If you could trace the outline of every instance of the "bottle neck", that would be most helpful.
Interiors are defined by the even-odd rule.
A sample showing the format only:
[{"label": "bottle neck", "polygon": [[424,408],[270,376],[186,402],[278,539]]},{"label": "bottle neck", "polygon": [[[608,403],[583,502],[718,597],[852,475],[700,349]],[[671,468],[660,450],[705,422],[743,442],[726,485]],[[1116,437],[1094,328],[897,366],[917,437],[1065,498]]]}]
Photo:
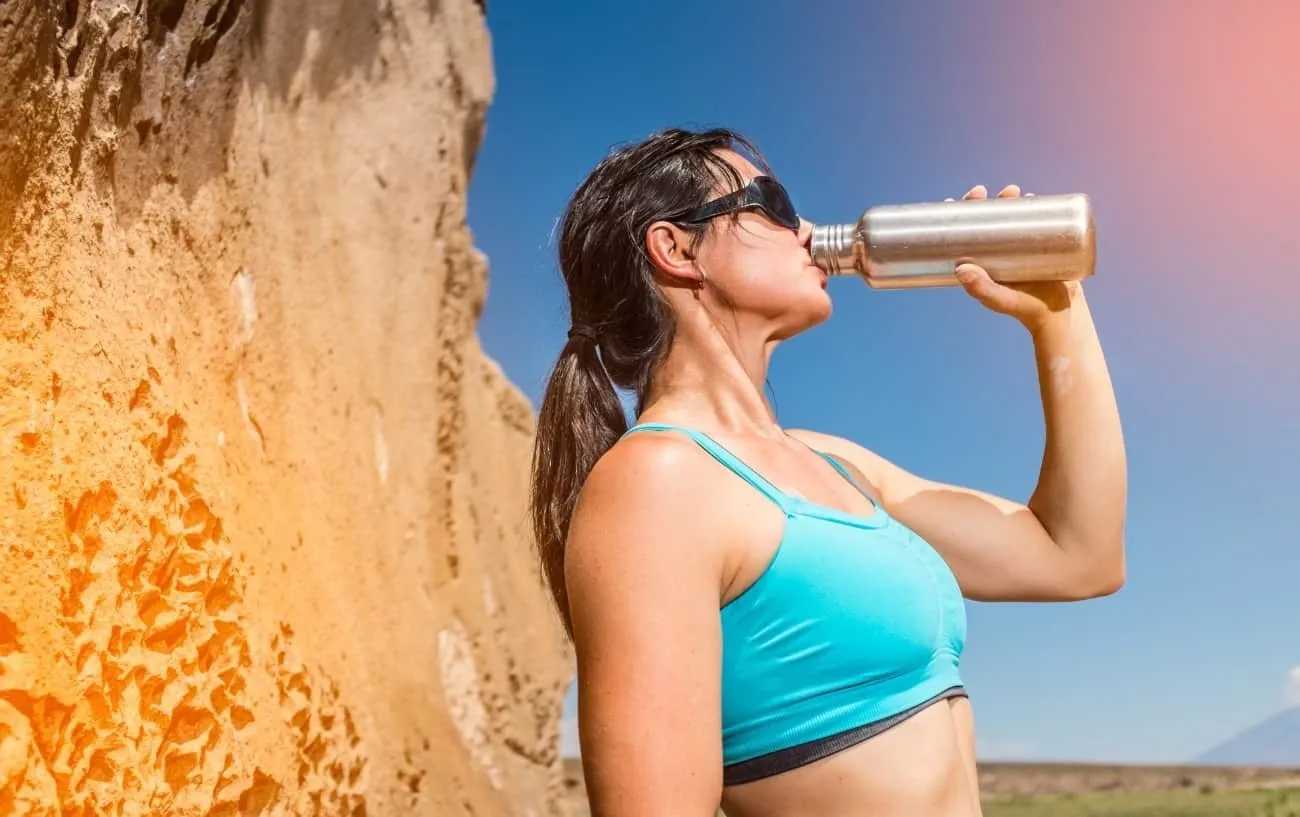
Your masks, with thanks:
[{"label": "bottle neck", "polygon": [[814,225],[810,240],[810,251],[813,263],[825,270],[830,275],[847,275],[855,272],[855,262],[853,248],[856,232],[856,225],[851,224]]}]

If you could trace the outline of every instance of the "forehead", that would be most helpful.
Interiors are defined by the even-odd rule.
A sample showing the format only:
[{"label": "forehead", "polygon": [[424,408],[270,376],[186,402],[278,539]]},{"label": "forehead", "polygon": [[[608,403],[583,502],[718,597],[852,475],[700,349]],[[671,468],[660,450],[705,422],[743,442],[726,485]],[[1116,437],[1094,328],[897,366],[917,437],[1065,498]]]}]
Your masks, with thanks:
[{"label": "forehead", "polygon": [[720,168],[714,168],[713,173],[715,180],[712,196],[721,196],[731,193],[743,187],[756,177],[765,174],[762,170],[742,154],[732,149],[720,149],[715,151],[716,155],[728,164],[739,175],[739,184]]},{"label": "forehead", "polygon": [[743,183],[747,183],[755,177],[764,174],[750,160],[741,154],[731,149],[720,149],[717,154],[739,172]]}]

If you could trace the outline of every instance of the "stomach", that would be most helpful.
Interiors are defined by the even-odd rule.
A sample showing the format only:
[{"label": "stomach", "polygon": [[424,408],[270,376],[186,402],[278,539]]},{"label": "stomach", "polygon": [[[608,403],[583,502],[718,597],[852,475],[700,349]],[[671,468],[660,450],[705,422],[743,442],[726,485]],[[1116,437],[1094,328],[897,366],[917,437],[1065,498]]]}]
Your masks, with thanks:
[{"label": "stomach", "polygon": [[975,759],[973,714],[967,697],[942,699],[886,731],[822,760],[767,778],[724,788],[721,807],[726,817],[954,817],[982,817]]}]

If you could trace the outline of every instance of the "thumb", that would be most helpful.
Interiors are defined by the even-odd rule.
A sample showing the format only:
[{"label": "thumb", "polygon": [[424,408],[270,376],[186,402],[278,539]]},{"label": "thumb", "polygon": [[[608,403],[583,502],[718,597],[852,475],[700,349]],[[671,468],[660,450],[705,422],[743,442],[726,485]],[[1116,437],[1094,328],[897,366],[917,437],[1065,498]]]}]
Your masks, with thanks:
[{"label": "thumb", "polygon": [[985,306],[998,310],[1006,307],[1006,302],[1011,293],[1004,287],[995,282],[983,267],[974,263],[966,262],[958,264],[955,270],[956,278],[967,293]]},{"label": "thumb", "polygon": [[956,265],[955,272],[956,278],[966,291],[975,297],[988,296],[990,288],[994,286],[994,282],[983,267],[977,264],[969,262],[963,262]]}]

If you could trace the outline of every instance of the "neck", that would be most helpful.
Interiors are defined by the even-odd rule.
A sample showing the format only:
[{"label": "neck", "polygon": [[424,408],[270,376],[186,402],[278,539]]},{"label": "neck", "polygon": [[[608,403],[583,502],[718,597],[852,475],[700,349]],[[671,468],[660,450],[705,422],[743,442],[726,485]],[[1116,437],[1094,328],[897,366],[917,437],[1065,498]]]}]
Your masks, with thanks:
[{"label": "neck", "polygon": [[669,417],[694,426],[730,433],[779,437],[783,433],[763,392],[771,354],[776,345],[773,341],[745,344],[724,336],[712,322],[684,322],[678,325],[672,348],[652,379],[643,417]]}]

